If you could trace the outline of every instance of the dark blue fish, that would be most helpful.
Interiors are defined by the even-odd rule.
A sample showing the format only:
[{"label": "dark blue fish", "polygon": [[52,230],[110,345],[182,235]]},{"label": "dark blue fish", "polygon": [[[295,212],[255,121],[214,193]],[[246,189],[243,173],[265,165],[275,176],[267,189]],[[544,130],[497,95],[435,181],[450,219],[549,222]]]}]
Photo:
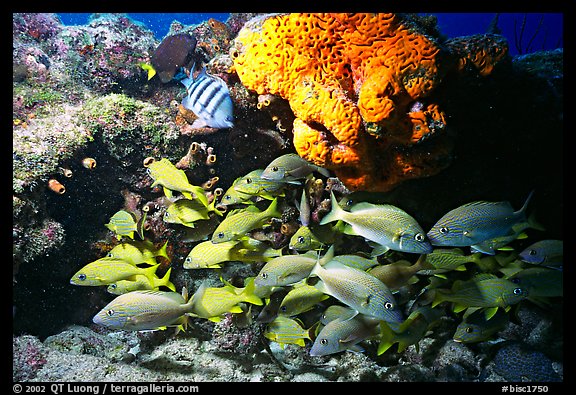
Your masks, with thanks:
[{"label": "dark blue fish", "polygon": [[432,245],[441,246],[463,247],[477,245],[487,240],[502,236],[514,234],[514,225],[527,221],[525,212],[533,192],[531,192],[520,210],[514,211],[509,202],[493,202],[479,201],[466,204],[450,211],[441,218],[426,235]]},{"label": "dark blue fish", "polygon": [[151,63],[153,68],[163,83],[170,82],[182,68],[190,68],[194,61],[193,57],[197,41],[194,37],[184,33],[166,36],[154,52],[151,58]]},{"label": "dark blue fish", "polygon": [[182,101],[182,105],[189,110],[193,111],[197,118],[192,125],[193,128],[211,127],[212,128],[229,128],[233,127],[233,105],[227,85],[222,79],[216,76],[208,74],[204,68],[195,79],[191,76],[180,81],[186,88],[187,92],[186,96]]}]

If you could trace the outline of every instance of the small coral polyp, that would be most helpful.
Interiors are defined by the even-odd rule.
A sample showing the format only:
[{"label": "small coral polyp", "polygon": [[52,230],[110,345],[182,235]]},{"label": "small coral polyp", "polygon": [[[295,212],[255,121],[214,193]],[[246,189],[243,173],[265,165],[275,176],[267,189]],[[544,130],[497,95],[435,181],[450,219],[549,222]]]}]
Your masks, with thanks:
[{"label": "small coral polyp", "polygon": [[[445,116],[435,103],[427,103],[418,111],[410,111],[414,102],[426,100],[447,72],[446,52],[431,38],[416,31],[409,22],[394,14],[380,13],[376,14],[296,14],[260,16],[248,22],[237,36],[231,50],[236,72],[244,85],[260,95],[271,94],[287,99],[296,118],[293,125],[294,145],[299,155],[316,164],[332,170],[349,188],[376,191],[390,190],[403,180],[435,174],[449,163],[444,160],[430,160],[425,165],[416,152],[412,158],[411,149],[430,134],[445,127]],[[406,171],[406,163],[418,162],[418,171]],[[431,155],[446,153],[446,148],[431,149]],[[396,162],[397,152],[402,152],[402,163]]]}]

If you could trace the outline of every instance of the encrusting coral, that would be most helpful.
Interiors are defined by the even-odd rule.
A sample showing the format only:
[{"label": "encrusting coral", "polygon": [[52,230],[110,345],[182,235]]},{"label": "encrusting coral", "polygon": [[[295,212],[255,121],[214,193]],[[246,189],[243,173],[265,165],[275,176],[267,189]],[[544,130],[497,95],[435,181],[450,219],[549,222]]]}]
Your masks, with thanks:
[{"label": "encrusting coral", "polygon": [[[406,179],[433,175],[448,165],[451,148],[450,140],[440,136],[423,150],[417,145],[446,126],[445,115],[437,104],[426,101],[450,69],[470,61],[477,66],[481,75],[488,74],[501,56],[491,56],[495,51],[475,52],[473,57],[464,50],[454,56],[433,38],[419,32],[413,20],[399,15],[379,13],[375,14],[308,14],[264,15],[247,22],[234,41],[230,52],[236,72],[244,85],[260,95],[271,94],[287,99],[296,118],[293,124],[293,144],[300,156],[316,164],[332,170],[352,190],[387,191]],[[501,54],[506,54],[506,48],[497,47]]]}]

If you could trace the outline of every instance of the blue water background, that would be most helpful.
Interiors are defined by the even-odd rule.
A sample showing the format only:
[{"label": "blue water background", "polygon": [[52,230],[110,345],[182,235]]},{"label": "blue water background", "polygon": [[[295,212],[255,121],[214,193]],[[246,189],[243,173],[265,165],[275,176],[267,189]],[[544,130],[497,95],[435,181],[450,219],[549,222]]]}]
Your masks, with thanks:
[{"label": "blue water background", "polygon": [[[559,13],[501,13],[498,22],[498,26],[508,41],[511,55],[558,48],[563,47],[564,39],[563,14]],[[494,17],[495,13],[433,13],[438,19],[438,24],[440,32],[448,37],[454,37],[485,33]],[[213,18],[224,22],[229,18],[229,13],[127,13],[129,17],[146,25],[154,34],[156,38],[161,39],[168,33],[171,23],[176,20],[186,25],[198,24],[208,19]],[[91,14],[87,13],[59,13],[59,17],[64,25],[83,25],[87,23]]]}]

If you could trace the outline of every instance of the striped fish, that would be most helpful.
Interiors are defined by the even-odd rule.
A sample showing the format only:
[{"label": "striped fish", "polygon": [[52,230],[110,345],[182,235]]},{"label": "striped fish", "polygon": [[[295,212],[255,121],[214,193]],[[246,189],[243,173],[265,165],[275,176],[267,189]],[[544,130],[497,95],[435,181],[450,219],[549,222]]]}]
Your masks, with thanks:
[{"label": "striped fish", "polygon": [[209,127],[214,128],[229,128],[233,127],[233,104],[226,83],[219,77],[207,74],[205,67],[195,79],[191,76],[180,81],[186,87],[187,93],[186,97],[182,100],[182,104],[185,108],[194,112],[198,117],[191,126],[195,128]]},{"label": "striped fish", "polygon": [[498,202],[476,201],[461,206],[446,213],[432,228],[427,235],[432,245],[439,246],[464,247],[476,245],[493,238],[514,234],[514,227],[527,220],[525,212],[533,192],[532,190],[521,209],[516,212],[508,201]]},{"label": "striped fish", "polygon": [[105,224],[107,228],[115,233],[118,240],[120,240],[123,236],[127,236],[131,239],[134,239],[134,234],[135,232],[139,235],[141,239],[144,239],[143,232],[142,221],[138,221],[133,213],[129,212],[125,210],[120,210],[113,215],[110,219],[109,223]]}]

